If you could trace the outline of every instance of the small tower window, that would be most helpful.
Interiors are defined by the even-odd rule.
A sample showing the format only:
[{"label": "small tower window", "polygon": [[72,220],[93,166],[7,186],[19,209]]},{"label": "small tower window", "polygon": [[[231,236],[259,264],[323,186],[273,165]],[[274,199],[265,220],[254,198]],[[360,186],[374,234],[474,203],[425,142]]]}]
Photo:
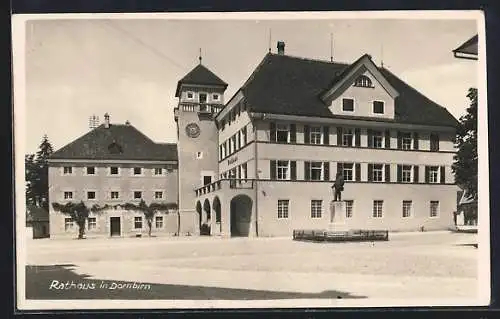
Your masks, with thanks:
[{"label": "small tower window", "polygon": [[373,87],[372,82],[370,78],[364,75],[360,75],[356,80],[354,84],[354,86],[361,87]]},{"label": "small tower window", "polygon": [[194,93],[192,92],[187,92],[187,99],[193,99],[194,97]]},{"label": "small tower window", "polygon": [[203,93],[200,93],[199,96],[199,103],[206,103],[207,101],[207,94]]},{"label": "small tower window", "polygon": [[213,94],[212,98],[214,101],[218,101],[219,99],[219,94]]}]

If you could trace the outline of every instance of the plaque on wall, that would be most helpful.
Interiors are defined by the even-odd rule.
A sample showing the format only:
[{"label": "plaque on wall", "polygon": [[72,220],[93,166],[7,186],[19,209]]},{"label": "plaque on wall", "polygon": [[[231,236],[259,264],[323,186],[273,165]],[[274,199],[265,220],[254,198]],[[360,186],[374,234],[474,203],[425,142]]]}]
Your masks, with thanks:
[{"label": "plaque on wall", "polygon": [[195,123],[191,123],[186,126],[186,132],[189,137],[194,138],[198,137],[200,134],[200,127]]}]

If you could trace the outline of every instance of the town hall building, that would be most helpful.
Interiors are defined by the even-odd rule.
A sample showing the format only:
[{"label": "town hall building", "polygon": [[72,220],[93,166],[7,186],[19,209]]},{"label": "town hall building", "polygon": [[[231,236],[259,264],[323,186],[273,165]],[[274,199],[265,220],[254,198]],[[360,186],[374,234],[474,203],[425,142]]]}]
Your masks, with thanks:
[{"label": "town hall building", "polygon": [[[55,152],[50,160],[49,179],[49,201],[54,202],[83,201],[89,205],[115,203],[114,208],[89,217],[87,235],[132,236],[145,232],[144,220],[140,213],[121,210],[119,204],[143,199],[147,202],[176,203],[176,209],[158,212],[153,227],[156,235],[269,236],[291,236],[294,229],[324,229],[330,221],[330,204],[333,199],[332,184],[338,172],[342,173],[346,182],[342,198],[345,203],[345,220],[350,229],[385,229],[393,231],[412,231],[446,229],[453,225],[457,189],[451,167],[455,150],[454,142],[457,120],[443,107],[430,100],[385,68],[375,65],[370,56],[366,54],[350,64],[316,60],[285,55],[285,43],[278,41],[278,52],[267,54],[246,81],[227,102],[224,93],[229,85],[201,63],[178,82],[176,92],[178,104],[174,110],[178,139],[176,144],[155,143],[130,124],[114,124],[107,115],[103,124]],[[50,209],[50,237],[56,237],[76,233],[70,218]]]}]

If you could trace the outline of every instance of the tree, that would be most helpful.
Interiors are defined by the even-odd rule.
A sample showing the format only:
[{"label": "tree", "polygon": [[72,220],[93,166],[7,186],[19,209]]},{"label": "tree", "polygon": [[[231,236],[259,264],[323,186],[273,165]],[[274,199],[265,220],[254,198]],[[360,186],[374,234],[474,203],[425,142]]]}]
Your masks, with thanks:
[{"label": "tree", "polygon": [[176,208],[178,206],[174,203],[156,203],[154,202],[149,205],[147,205],[145,201],[142,199],[138,205],[131,203],[127,203],[122,206],[125,210],[130,210],[139,211],[143,213],[145,217],[148,228],[148,237],[149,235],[151,238],[152,224],[155,216],[157,212],[162,210],[167,211],[170,209]]},{"label": "tree", "polygon": [[87,221],[90,211],[90,210],[82,201],[78,203],[69,202],[63,205],[58,203],[52,203],[52,206],[55,211],[58,211],[66,215],[71,217],[73,221],[75,221],[79,229],[78,232],[78,239],[84,239],[86,221]]},{"label": "tree", "polygon": [[477,88],[470,88],[467,95],[470,101],[470,105],[467,109],[466,114],[460,117],[460,125],[458,126],[456,138],[456,145],[458,149],[457,153],[454,157],[454,162],[452,166],[452,170],[455,175],[455,181],[466,193],[470,197],[477,197],[478,167],[477,138]]},{"label": "tree", "polygon": [[26,154],[25,157],[25,172],[26,194],[26,206],[28,207],[36,204],[36,195],[34,187],[36,179],[37,179],[38,171],[36,167],[34,159],[35,159],[35,154]]},{"label": "tree", "polygon": [[31,154],[25,156],[25,165],[27,189],[26,188],[27,201],[31,201],[32,204],[38,204],[45,209],[48,210],[49,206],[48,201],[48,159],[53,152],[52,146],[48,139],[47,135],[44,135],[35,157]]}]

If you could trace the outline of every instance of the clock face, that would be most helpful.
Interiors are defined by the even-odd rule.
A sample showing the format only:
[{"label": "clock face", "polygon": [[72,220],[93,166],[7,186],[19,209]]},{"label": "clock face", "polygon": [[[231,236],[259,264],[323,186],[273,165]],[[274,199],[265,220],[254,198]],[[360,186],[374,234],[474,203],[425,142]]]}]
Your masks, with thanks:
[{"label": "clock face", "polygon": [[198,137],[200,134],[200,127],[195,123],[191,123],[186,126],[186,132],[189,137],[194,138]]}]

